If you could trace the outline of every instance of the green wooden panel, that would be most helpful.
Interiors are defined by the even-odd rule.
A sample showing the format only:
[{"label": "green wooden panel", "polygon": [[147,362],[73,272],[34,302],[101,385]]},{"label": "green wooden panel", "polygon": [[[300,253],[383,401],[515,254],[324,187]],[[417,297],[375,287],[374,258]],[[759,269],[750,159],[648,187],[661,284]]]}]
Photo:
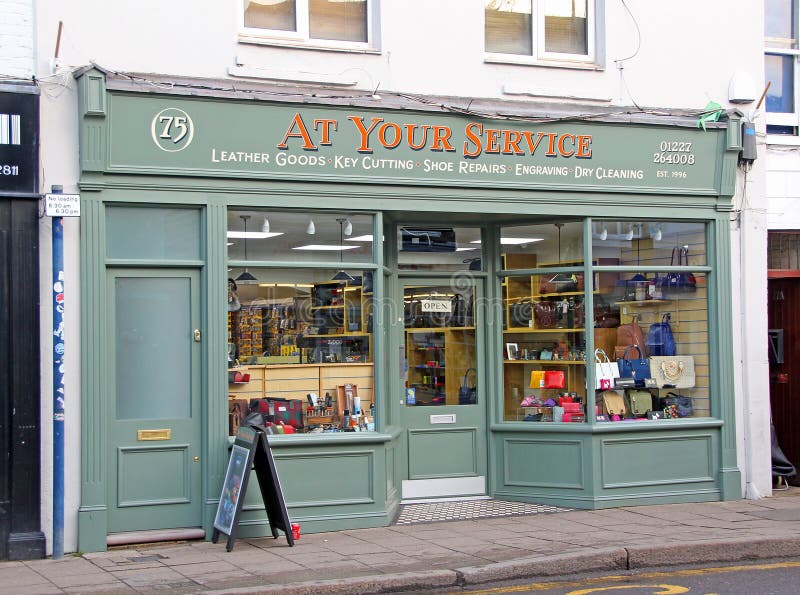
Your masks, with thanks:
[{"label": "green wooden panel", "polygon": [[[191,491],[189,446],[185,444],[159,447],[118,448],[118,477],[117,506],[122,507],[188,503],[192,496]],[[147,477],[148,481],[142,481],[142,477]]]},{"label": "green wooden panel", "polygon": [[503,485],[545,488],[583,489],[583,443],[579,440],[517,438],[503,440]]},{"label": "green wooden panel", "polygon": [[725,129],[711,128],[707,131],[675,126],[611,125],[585,121],[533,124],[485,121],[446,114],[427,114],[322,106],[295,105],[112,93],[108,100],[113,118],[110,124],[109,171],[160,174],[297,179],[311,175],[318,181],[393,182],[481,187],[575,189],[633,192],[718,195],[721,174],[718,156],[727,142]]},{"label": "green wooden panel", "polygon": [[286,500],[292,508],[308,506],[332,506],[357,503],[373,503],[375,499],[373,479],[374,475],[374,452],[370,450],[336,450],[320,449],[319,453],[291,454],[282,454],[275,459]]},{"label": "green wooden panel", "polygon": [[605,438],[600,441],[601,471],[602,487],[606,489],[615,488],[636,488],[646,486],[667,486],[671,484],[682,484],[714,481],[715,467],[711,435],[688,436],[674,435],[655,438],[646,435],[621,438]]},{"label": "green wooden panel", "polygon": [[410,430],[408,434],[409,479],[425,479],[443,477],[471,476],[478,474],[477,463],[480,459],[480,455],[477,451],[478,443],[476,428],[456,428],[447,430]]},{"label": "green wooden panel", "polygon": [[106,209],[107,247],[107,257],[115,259],[164,260],[201,260],[200,223],[201,211],[197,209],[109,206]]}]

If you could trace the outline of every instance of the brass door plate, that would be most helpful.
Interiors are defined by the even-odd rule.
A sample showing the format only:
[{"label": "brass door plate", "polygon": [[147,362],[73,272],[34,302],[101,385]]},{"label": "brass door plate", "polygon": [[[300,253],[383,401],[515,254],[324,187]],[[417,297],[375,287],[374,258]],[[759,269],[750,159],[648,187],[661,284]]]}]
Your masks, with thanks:
[{"label": "brass door plate", "polygon": [[137,441],[148,441],[171,440],[171,429],[155,429],[153,430],[137,430]]}]

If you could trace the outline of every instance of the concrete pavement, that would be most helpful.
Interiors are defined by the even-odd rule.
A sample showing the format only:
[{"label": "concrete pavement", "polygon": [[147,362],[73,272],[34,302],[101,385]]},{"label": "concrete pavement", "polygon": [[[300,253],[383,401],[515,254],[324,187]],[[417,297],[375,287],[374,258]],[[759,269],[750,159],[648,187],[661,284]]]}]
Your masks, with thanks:
[{"label": "concrete pavement", "polygon": [[588,571],[613,571],[670,565],[788,557],[800,557],[800,487],[761,500],[649,506],[415,524],[317,534],[305,534],[290,548],[284,537],[237,540],[234,550],[226,553],[224,541],[217,544],[202,541],[146,545],[54,559],[0,563],[0,593],[216,593],[372,593],[454,588],[505,579],[559,576]]}]

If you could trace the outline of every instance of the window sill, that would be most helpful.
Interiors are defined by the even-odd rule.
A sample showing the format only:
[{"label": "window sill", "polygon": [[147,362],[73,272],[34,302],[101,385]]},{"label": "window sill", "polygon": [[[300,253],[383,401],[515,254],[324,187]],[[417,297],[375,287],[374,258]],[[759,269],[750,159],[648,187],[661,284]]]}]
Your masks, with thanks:
[{"label": "window sill", "polygon": [[594,71],[603,71],[606,69],[593,62],[583,61],[568,61],[542,60],[527,56],[502,55],[496,54],[489,54],[484,57],[484,63],[491,64],[501,64],[538,67]]},{"label": "window sill", "polygon": [[243,44],[258,45],[282,48],[286,48],[319,51],[349,53],[380,55],[382,50],[376,48],[368,47],[364,44],[343,45],[334,43],[328,44],[317,41],[306,41],[270,38],[245,34],[238,35],[238,42]]},{"label": "window sill", "polygon": [[782,146],[800,146],[800,136],[792,135],[766,135],[766,143],[769,147],[771,145]]}]

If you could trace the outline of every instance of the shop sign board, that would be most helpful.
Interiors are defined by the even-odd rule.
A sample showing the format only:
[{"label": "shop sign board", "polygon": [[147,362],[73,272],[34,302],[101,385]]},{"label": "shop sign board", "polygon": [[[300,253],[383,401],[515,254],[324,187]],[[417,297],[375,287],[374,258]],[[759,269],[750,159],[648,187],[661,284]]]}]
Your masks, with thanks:
[{"label": "shop sign board", "polygon": [[0,193],[8,192],[17,193],[36,193],[38,189],[39,149],[39,95],[25,90],[27,92],[0,92]]},{"label": "shop sign board", "polygon": [[76,194],[64,194],[54,193],[45,195],[45,212],[46,216],[55,217],[80,217],[80,195]]},{"label": "shop sign board", "polygon": [[239,520],[252,468],[256,474],[272,534],[276,539],[279,535],[278,530],[283,530],[289,545],[294,546],[294,537],[278,476],[265,428],[255,424],[248,424],[239,427],[231,452],[213,525],[212,541],[216,544],[221,534],[228,536],[226,548],[229,553],[234,547]]},{"label": "shop sign board", "polygon": [[600,123],[575,118],[561,121],[488,120],[470,116],[434,113],[374,111],[355,107],[291,105],[170,97],[145,97],[129,94],[112,94],[108,171],[116,172],[285,179],[306,179],[359,182],[387,182],[498,187],[696,194],[717,195],[726,137],[725,129]]}]

